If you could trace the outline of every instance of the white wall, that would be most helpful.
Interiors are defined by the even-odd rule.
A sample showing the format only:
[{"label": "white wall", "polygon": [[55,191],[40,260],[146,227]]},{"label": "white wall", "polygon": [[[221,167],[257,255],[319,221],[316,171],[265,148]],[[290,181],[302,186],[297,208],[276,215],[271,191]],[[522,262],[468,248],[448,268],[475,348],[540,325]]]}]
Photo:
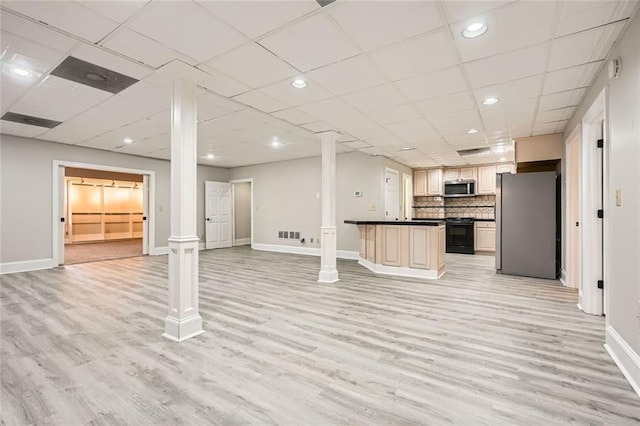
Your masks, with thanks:
[{"label": "white wall", "polygon": [[240,239],[251,238],[251,183],[247,182],[233,183],[234,193],[234,211],[235,233],[235,238]]},{"label": "white wall", "polygon": [[[298,240],[278,239],[278,231],[299,231],[306,242],[305,247],[320,247],[316,240],[320,237],[321,215],[321,156],[303,159],[236,168],[230,170],[231,179],[253,178],[254,204],[254,244],[265,244],[289,245],[299,247],[303,246]],[[384,219],[384,171],[386,166],[395,169],[402,173],[411,173],[411,169],[383,157],[374,157],[358,152],[337,155],[336,168],[337,189],[336,202],[337,246],[338,250],[358,251],[358,232],[356,226],[342,223],[346,219]],[[354,197],[355,190],[362,191],[362,197]],[[370,204],[376,207],[374,211],[367,210]],[[314,244],[310,243],[310,238],[314,238]]]},{"label": "white wall", "polygon": [[[628,377],[635,377],[636,391],[640,392],[640,205],[640,14],[637,13],[612,53],[611,58],[619,57],[623,60],[620,78],[613,80],[608,79],[606,67],[602,70],[566,129],[565,140],[580,121],[604,87],[607,92],[606,120],[608,129],[608,143],[605,148],[608,152],[608,185],[605,189],[605,237],[609,250],[605,255],[609,261],[605,271],[605,285],[608,289],[609,299],[607,345],[618,359],[618,365],[627,369]],[[622,206],[615,206],[615,189],[622,190]],[[628,346],[626,352],[616,337],[616,333]]]},{"label": "white wall", "polygon": [[[155,239],[157,248],[165,246],[169,233],[170,203],[170,165],[169,161],[153,159],[18,137],[2,134],[0,141],[0,193],[1,197],[0,216],[1,243],[0,248],[0,263],[28,261],[52,258],[52,169],[54,160],[95,164],[117,167],[155,171],[156,182],[155,195],[156,206],[155,217]],[[227,181],[229,172],[225,169],[206,166],[198,166],[198,206],[197,215],[198,225],[197,232],[201,239],[204,237],[204,180]]]}]

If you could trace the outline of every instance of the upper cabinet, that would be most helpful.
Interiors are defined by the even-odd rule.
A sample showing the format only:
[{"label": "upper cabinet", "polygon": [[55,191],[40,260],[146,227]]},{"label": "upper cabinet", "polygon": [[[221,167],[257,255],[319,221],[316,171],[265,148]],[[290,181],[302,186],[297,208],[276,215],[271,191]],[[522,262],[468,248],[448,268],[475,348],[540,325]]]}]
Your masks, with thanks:
[{"label": "upper cabinet", "polygon": [[460,168],[459,177],[460,179],[465,180],[477,180],[476,167],[467,167],[465,168]]},{"label": "upper cabinet", "polygon": [[513,164],[500,164],[496,166],[496,173],[515,173],[515,168]]},{"label": "upper cabinet", "polygon": [[431,169],[427,171],[427,195],[430,196],[443,195],[443,169]]},{"label": "upper cabinet", "polygon": [[413,196],[427,196],[427,170],[415,170],[413,174]]},{"label": "upper cabinet", "polygon": [[444,182],[449,181],[458,180],[460,176],[460,169],[456,168],[448,168],[444,170]]},{"label": "upper cabinet", "polygon": [[487,166],[479,166],[477,169],[477,187],[476,192],[478,195],[495,194],[496,186],[496,165],[489,165]]}]

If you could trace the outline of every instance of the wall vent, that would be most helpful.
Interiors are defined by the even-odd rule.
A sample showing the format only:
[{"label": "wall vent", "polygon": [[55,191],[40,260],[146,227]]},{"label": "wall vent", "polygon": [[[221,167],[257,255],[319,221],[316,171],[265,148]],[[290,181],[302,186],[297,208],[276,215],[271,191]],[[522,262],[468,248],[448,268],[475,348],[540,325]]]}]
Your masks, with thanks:
[{"label": "wall vent", "polygon": [[10,112],[6,112],[1,119],[7,121],[36,126],[48,128],[54,128],[62,122],[43,118]]},{"label": "wall vent", "polygon": [[490,152],[490,148],[488,147],[485,147],[481,148],[475,148],[471,149],[459,150],[456,152],[461,156],[484,154]]},{"label": "wall vent", "polygon": [[139,81],[133,78],[71,56],[69,56],[57,67],[50,74],[68,80],[95,88],[116,94]]}]

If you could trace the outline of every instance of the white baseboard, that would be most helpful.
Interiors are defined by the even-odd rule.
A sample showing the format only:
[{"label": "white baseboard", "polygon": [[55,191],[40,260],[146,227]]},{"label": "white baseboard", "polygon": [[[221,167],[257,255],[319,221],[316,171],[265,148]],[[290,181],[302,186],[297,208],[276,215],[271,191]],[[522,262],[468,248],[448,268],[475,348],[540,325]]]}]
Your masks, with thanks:
[{"label": "white baseboard", "polygon": [[566,279],[567,279],[566,271],[565,270],[561,268],[560,273],[559,279],[563,286],[568,287]]},{"label": "white baseboard", "polygon": [[358,263],[375,273],[381,274],[416,278],[431,279],[439,279],[444,273],[439,275],[437,270],[418,269],[414,268],[389,266],[377,264],[360,257],[358,259]]},{"label": "white baseboard", "polygon": [[169,250],[168,246],[165,246],[161,247],[149,248],[149,255],[155,256],[160,255],[167,255],[169,254]]},{"label": "white baseboard", "polygon": [[606,329],[606,343],[604,347],[639,397],[640,397],[640,357],[617,332],[610,324]]},{"label": "white baseboard", "polygon": [[[252,248],[256,250],[268,251],[284,253],[317,256],[321,256],[321,250],[317,247],[309,247],[268,244],[262,244],[254,243]],[[336,257],[342,259],[357,260],[359,256],[358,252],[343,250],[337,250]]]},{"label": "white baseboard", "polygon": [[247,245],[251,244],[251,239],[250,237],[248,238],[243,238],[235,239],[233,246]]},{"label": "white baseboard", "polygon": [[0,274],[6,274],[39,270],[52,268],[58,266],[56,262],[50,258],[48,259],[39,259],[26,261],[8,262],[0,264]]}]

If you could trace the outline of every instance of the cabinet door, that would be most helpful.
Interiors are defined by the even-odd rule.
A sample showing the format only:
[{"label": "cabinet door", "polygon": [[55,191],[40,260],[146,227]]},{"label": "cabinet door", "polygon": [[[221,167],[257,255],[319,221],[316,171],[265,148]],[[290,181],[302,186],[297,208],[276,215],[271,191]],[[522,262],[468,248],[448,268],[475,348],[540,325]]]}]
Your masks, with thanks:
[{"label": "cabinet door", "polygon": [[475,241],[474,245],[476,251],[489,251],[494,252],[496,245],[496,235],[495,222],[475,222]]},{"label": "cabinet door", "polygon": [[460,179],[467,180],[476,180],[476,168],[474,167],[468,167],[466,168],[462,168],[461,167],[459,177],[460,175]]},{"label": "cabinet door", "polygon": [[413,196],[427,196],[427,170],[414,170],[413,189]]},{"label": "cabinet door", "polygon": [[432,196],[438,195],[442,195],[442,175],[443,177],[442,169],[433,169],[427,171],[427,195]]},{"label": "cabinet door", "polygon": [[444,181],[449,181],[456,180],[460,178],[460,169],[456,168],[452,168],[454,169],[445,169],[444,172]]},{"label": "cabinet door", "polygon": [[489,166],[482,166],[478,167],[477,194],[495,194],[496,182],[496,168],[494,164]]},{"label": "cabinet door", "polygon": [[409,267],[420,269],[429,269],[428,259],[431,254],[429,248],[429,237],[428,232],[430,227],[422,226],[411,226],[409,230],[410,234],[410,247],[409,251],[410,255]]},{"label": "cabinet door", "polygon": [[501,164],[496,166],[496,173],[514,173],[514,166],[510,164]]},{"label": "cabinet door", "polygon": [[376,225],[366,225],[366,259],[371,262],[376,263]]},{"label": "cabinet door", "polygon": [[367,257],[367,229],[366,225],[358,225],[358,229],[360,234],[360,243],[359,256],[364,259],[368,258]]},{"label": "cabinet door", "polygon": [[389,266],[401,266],[401,239],[400,230],[401,226],[385,226],[380,227],[382,231],[382,264]]}]

